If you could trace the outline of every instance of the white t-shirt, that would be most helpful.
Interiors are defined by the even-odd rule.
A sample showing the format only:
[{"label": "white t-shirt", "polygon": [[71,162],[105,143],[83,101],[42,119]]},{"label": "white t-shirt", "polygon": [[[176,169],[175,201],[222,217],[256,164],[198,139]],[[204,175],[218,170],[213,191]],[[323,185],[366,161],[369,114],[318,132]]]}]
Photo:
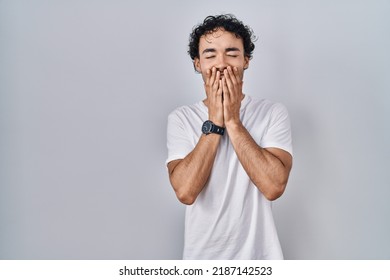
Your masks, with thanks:
[{"label": "white t-shirt", "polygon": [[[211,174],[208,181],[194,203],[186,208],[185,223],[185,239],[183,259],[283,259],[283,256],[273,218],[271,204],[255,186],[243,168],[236,155],[226,131],[220,142]],[[290,122],[287,110],[283,105],[265,100],[254,99],[246,95],[241,104],[240,119],[260,148],[274,147],[282,149],[292,154],[292,147]],[[168,157],[166,163],[178,159],[182,159],[193,150],[202,134],[201,129],[203,122],[208,119],[208,109],[202,101],[195,104],[178,108],[169,115],[167,134]]]}]

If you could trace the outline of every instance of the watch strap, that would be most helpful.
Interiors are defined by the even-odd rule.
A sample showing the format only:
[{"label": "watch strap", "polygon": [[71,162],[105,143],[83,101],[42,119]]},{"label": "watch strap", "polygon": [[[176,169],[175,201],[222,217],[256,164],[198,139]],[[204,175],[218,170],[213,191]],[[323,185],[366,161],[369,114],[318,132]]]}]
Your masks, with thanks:
[{"label": "watch strap", "polygon": [[211,131],[213,133],[220,134],[218,135],[223,135],[225,130],[225,128],[218,126],[214,124],[212,124]]}]

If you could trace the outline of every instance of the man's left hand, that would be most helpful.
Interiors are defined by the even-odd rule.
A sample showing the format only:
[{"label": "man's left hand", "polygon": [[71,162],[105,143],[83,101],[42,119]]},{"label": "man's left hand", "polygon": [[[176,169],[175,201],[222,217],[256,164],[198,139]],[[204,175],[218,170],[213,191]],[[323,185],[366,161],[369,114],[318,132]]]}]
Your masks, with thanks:
[{"label": "man's left hand", "polygon": [[240,122],[240,113],[241,101],[243,97],[242,88],[243,82],[239,74],[237,67],[231,68],[233,67],[229,66],[224,70],[224,74],[222,79],[223,95],[224,119],[225,125],[227,126],[230,124],[236,124]]}]

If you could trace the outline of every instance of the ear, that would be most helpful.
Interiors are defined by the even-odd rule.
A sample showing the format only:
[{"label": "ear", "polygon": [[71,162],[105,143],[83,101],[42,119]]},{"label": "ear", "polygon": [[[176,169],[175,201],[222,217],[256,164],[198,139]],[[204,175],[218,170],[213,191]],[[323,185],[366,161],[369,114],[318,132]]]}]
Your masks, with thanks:
[{"label": "ear", "polygon": [[200,60],[198,57],[195,57],[193,63],[194,63],[194,67],[197,72],[200,73],[201,73],[201,69]]},{"label": "ear", "polygon": [[249,67],[249,61],[250,61],[249,57],[245,56],[244,59],[244,70],[248,69]]}]

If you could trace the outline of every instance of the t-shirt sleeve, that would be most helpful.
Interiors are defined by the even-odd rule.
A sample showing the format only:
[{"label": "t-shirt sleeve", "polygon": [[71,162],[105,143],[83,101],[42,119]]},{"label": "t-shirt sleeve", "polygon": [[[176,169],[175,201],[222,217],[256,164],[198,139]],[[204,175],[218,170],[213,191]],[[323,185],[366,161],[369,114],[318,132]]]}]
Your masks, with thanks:
[{"label": "t-shirt sleeve", "polygon": [[293,155],[291,128],[290,120],[287,109],[284,105],[278,103],[273,106],[270,117],[268,128],[263,137],[261,141],[260,146],[264,148],[271,148],[271,147],[283,149]]},{"label": "t-shirt sleeve", "polygon": [[175,111],[168,116],[167,131],[167,142],[168,156],[165,163],[167,164],[171,161],[178,159],[182,159],[190,153],[194,148],[193,144],[191,142],[188,134],[186,131],[184,123],[180,116],[179,112]]}]

